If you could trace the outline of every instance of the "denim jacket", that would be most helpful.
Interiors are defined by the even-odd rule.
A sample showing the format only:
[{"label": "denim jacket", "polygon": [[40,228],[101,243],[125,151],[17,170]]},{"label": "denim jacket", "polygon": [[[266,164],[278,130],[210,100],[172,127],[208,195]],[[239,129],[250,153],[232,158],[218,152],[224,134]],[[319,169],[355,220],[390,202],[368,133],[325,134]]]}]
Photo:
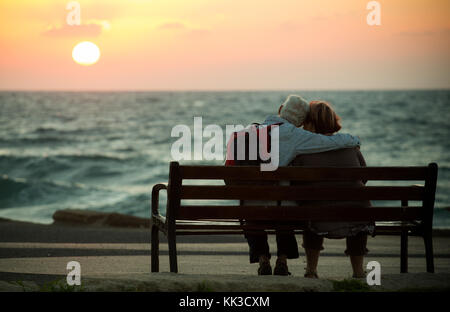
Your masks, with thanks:
[{"label": "denim jacket", "polygon": [[277,123],[282,123],[279,127],[279,157],[278,166],[287,166],[297,155],[323,152],[345,148],[360,146],[360,142],[359,138],[348,134],[337,134],[329,136],[313,133],[296,127],[285,119],[278,116],[273,115],[267,117],[263,123],[263,125],[269,125]]}]

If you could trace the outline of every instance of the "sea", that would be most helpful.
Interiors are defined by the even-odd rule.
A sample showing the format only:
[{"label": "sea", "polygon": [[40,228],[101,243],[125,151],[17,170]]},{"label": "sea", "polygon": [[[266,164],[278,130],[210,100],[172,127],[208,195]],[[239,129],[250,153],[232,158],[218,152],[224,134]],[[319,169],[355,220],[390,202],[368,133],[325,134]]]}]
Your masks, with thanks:
[{"label": "sea", "polygon": [[[434,228],[450,228],[450,90],[386,91],[315,91],[285,90],[281,91],[164,92],[0,92],[0,217],[46,224],[51,223],[54,211],[64,209],[82,209],[119,213],[142,217],[150,217],[151,187],[157,183],[167,182],[170,162],[172,158],[171,147],[179,138],[171,135],[173,127],[183,124],[193,131],[194,117],[202,117],[202,126],[217,125],[224,129],[226,125],[248,125],[255,122],[261,123],[268,115],[276,114],[279,106],[289,94],[298,94],[309,100],[325,100],[331,103],[342,120],[342,132],[361,137],[361,150],[369,166],[425,166],[434,161],[439,166],[434,218]],[[193,160],[180,163],[211,164],[223,165],[221,160]],[[166,198],[164,192],[161,196],[161,210],[164,215]],[[223,144],[225,149],[227,139],[224,133]]]}]

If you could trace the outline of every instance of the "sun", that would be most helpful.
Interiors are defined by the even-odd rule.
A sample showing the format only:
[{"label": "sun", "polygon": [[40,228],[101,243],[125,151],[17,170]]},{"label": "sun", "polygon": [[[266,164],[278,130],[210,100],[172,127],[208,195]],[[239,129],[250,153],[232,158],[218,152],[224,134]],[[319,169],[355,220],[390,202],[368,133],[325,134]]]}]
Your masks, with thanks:
[{"label": "sun", "polygon": [[72,55],[73,60],[77,63],[81,65],[87,66],[95,64],[98,61],[100,57],[100,50],[97,45],[93,43],[88,41],[84,41],[79,43],[73,48]]}]

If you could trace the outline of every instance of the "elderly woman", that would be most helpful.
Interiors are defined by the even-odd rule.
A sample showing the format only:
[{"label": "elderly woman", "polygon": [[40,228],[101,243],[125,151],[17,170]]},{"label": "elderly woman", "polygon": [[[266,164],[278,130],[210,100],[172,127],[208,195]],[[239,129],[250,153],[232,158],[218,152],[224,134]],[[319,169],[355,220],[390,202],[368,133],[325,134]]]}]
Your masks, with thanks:
[{"label": "elderly woman", "polygon": [[[365,277],[364,267],[363,269],[364,256],[368,251],[366,247],[367,241],[367,233],[371,233],[374,229],[374,225],[355,222],[310,222],[303,236],[303,245],[307,259],[307,264],[305,277],[314,278],[318,278],[317,271],[317,266],[320,252],[323,248],[323,243],[324,237],[331,238],[346,238],[346,244],[347,248],[345,252],[350,258],[353,271],[353,277]],[[367,166],[360,151],[359,147],[355,147],[320,153],[303,155],[298,156],[292,161],[290,165],[297,166],[320,167],[356,167]],[[310,104],[310,110],[303,127],[306,130],[314,133],[326,135],[332,135],[336,133],[341,129],[340,118],[334,111],[329,103],[322,101],[312,101]],[[370,201],[338,201],[334,202],[326,201],[307,202],[309,206],[324,206],[331,205],[344,209],[347,207],[370,207]],[[318,182],[310,183],[310,185],[322,185],[363,186],[366,181],[350,181],[336,182]],[[298,203],[303,206],[306,202],[303,201]],[[292,184],[304,184],[299,182],[292,182]]]},{"label": "elderly woman", "polygon": [[[306,131],[301,127],[308,113],[310,106],[302,97],[295,95],[290,95],[282,105],[278,108],[278,115],[272,115],[267,117],[262,126],[279,125],[279,154],[274,153],[270,156],[278,158],[279,166],[287,166],[297,155],[323,152],[327,151],[359,146],[359,139],[348,134],[338,134],[331,136],[326,136]],[[272,269],[270,262],[271,256],[267,239],[267,233],[263,230],[257,231],[245,232],[245,236],[248,242],[249,248],[250,263],[259,263],[258,275],[272,275]],[[290,274],[288,270],[287,259],[294,259],[299,257],[297,243],[293,232],[277,231],[277,258],[276,265],[273,271],[274,275],[286,275]],[[277,203],[254,201],[245,201],[241,204],[248,205],[276,205]],[[233,137],[231,137],[227,148],[227,165],[232,158],[231,148],[234,144]],[[243,162],[241,165],[250,165]],[[226,183],[234,183],[231,180]]]}]

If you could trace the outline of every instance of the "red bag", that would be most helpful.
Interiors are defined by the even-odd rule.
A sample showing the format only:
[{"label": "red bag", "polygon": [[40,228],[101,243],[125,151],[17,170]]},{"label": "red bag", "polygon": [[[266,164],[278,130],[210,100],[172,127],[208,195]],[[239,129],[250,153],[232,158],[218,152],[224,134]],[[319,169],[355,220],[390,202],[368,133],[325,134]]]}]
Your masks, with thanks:
[{"label": "red bag", "polygon": [[[255,123],[248,129],[233,133],[230,138],[227,145],[227,154],[225,166],[258,166],[262,163],[270,163],[271,141],[271,132],[273,127],[281,125],[283,123],[277,123],[266,126],[262,126]],[[252,134],[255,142],[249,142]],[[261,135],[265,136],[265,140],[260,138]],[[261,157],[261,152],[263,154],[265,161]],[[242,148],[244,148],[244,153],[242,153]],[[249,145],[252,143],[256,143],[251,146]],[[263,146],[259,147],[261,143]],[[241,151],[240,155],[237,154]]]}]

